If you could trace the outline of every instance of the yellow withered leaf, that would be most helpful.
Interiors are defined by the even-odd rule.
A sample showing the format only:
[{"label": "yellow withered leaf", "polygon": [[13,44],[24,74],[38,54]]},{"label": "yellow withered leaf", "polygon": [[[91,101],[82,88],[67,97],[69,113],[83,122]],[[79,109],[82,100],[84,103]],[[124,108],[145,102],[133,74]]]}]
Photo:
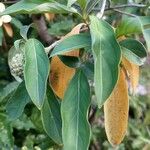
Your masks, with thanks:
[{"label": "yellow withered leaf", "polygon": [[[54,91],[56,95],[62,99],[63,99],[64,95],[65,92],[69,83],[69,82],[72,78],[75,73],[75,69],[73,68],[71,68],[62,63],[60,59],[56,56],[55,55],[52,59],[51,64],[51,68],[50,75],[49,80],[50,78],[50,82]],[[81,24],[80,24],[73,28],[72,31],[62,38],[63,39],[72,35],[79,34],[80,30],[83,25],[86,25],[83,23]],[[76,50],[63,54],[69,56],[74,56],[79,57],[79,50]]]},{"label": "yellow withered leaf", "polygon": [[118,40],[119,42],[126,39],[126,38],[123,34],[123,36],[118,37]]},{"label": "yellow withered leaf", "polygon": [[44,15],[47,21],[51,21],[55,18],[55,14],[51,13],[45,13]]},{"label": "yellow withered leaf", "polygon": [[124,72],[122,68],[120,71],[119,79],[116,86],[111,95],[108,99],[104,104],[104,110],[105,128],[106,134],[109,142],[114,146],[120,144],[124,137],[126,133],[128,121],[129,102],[128,97],[128,90],[126,78],[126,77]]},{"label": "yellow withered leaf", "polygon": [[12,28],[10,24],[3,24],[3,26],[6,32],[9,37],[13,37],[13,32]]},{"label": "yellow withered leaf", "polygon": [[122,63],[128,74],[130,80],[131,86],[131,92],[134,94],[138,85],[139,81],[139,66],[128,61],[127,59],[123,57],[122,62]]},{"label": "yellow withered leaf", "polygon": [[51,63],[50,81],[53,89],[54,89],[54,91],[58,97],[60,97],[62,99],[64,95],[65,90],[66,90],[68,83],[72,78],[75,72],[75,69],[71,68],[70,68],[62,63],[58,57],[56,57],[58,56],[54,57]]}]

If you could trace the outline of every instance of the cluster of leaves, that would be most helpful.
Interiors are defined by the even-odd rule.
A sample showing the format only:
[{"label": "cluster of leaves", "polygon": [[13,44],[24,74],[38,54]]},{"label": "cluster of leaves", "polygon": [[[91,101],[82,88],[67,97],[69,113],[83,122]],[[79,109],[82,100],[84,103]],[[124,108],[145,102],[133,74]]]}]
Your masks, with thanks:
[{"label": "cluster of leaves", "polygon": [[[149,70],[149,64],[145,64],[144,67],[142,67],[141,71],[140,86],[144,85],[144,89],[142,88],[138,89],[141,90],[135,95],[137,96],[131,96],[130,94],[130,99],[129,124],[127,134],[123,142],[123,143],[116,147],[116,149],[123,150],[128,150],[133,149],[137,150],[141,149],[143,150],[147,150],[150,148],[149,141],[150,136],[149,132],[150,126],[149,112],[150,102],[149,104],[150,93],[148,92],[149,86],[147,83],[149,83],[150,79]],[[115,148],[110,146],[110,145],[106,139],[104,127],[104,123],[103,112],[101,111],[97,111],[96,114],[95,118],[92,124],[93,125],[92,132],[93,132],[92,139],[92,144],[95,143],[99,149],[102,148],[105,150],[109,149],[110,150],[114,150]],[[143,92],[143,90],[145,91],[146,92]],[[145,90],[147,89],[147,92]]]},{"label": "cluster of leaves", "polygon": [[[83,21],[89,22],[90,33],[87,29],[86,33],[82,33],[68,37],[58,43],[48,57],[45,52],[46,49],[43,44],[39,40],[35,39],[36,35],[32,33],[34,38],[28,38],[27,36],[30,26],[22,26],[22,24],[15,19],[14,24],[21,29],[20,34],[22,36],[17,36],[13,49],[22,52],[25,58],[24,72],[24,79],[21,83],[15,82],[8,84],[1,92],[1,102],[4,106],[2,109],[2,127],[8,128],[2,130],[7,132],[8,142],[10,144],[3,145],[0,147],[13,147],[12,126],[18,131],[20,127],[21,131],[28,135],[23,142],[31,145],[27,148],[38,145],[42,149],[52,146],[57,149],[61,149],[62,144],[65,150],[72,149],[84,150],[88,149],[90,140],[90,127],[88,121],[88,110],[91,103],[90,87],[88,80],[94,79],[95,86],[94,87],[99,109],[103,105],[112,92],[118,80],[119,68],[122,56],[131,62],[137,65],[142,65],[147,54],[146,50],[142,43],[135,39],[135,34],[142,34],[147,44],[148,49],[150,49],[149,41],[150,37],[150,17],[146,16],[124,16],[118,21],[120,21],[115,30],[108,22],[112,23],[113,18],[108,14],[107,22],[92,15],[90,15],[99,2],[99,0],[92,1],[80,0],[70,0],[66,2],[60,2],[48,0],[43,2],[42,0],[21,0],[21,1],[8,7],[1,15],[7,14],[11,15],[28,14],[51,13],[75,15],[76,21],[77,23]],[[57,101],[59,98],[55,95],[50,85],[49,86],[47,81],[51,65],[49,59],[58,56],[64,64],[76,69],[76,72],[73,78],[70,82],[62,102]],[[49,24],[50,28],[48,31],[54,35],[60,36],[68,32],[74,25],[73,18],[59,23]],[[76,49],[81,51],[81,58],[71,58],[71,59],[77,61],[70,61],[70,58],[62,56],[65,53]],[[88,59],[83,58],[89,54],[94,56],[94,64]],[[127,38],[119,41],[117,39],[122,36],[126,36]],[[60,27],[61,24],[70,24],[66,28],[62,26]],[[33,130],[34,135],[27,134]],[[19,122],[13,121],[21,117],[21,119],[17,121]],[[30,144],[29,139],[36,142],[31,143]],[[6,108],[7,115],[4,114]],[[107,148],[107,144],[103,146]],[[47,141],[44,144],[43,141]],[[92,70],[90,67],[91,64]]]}]

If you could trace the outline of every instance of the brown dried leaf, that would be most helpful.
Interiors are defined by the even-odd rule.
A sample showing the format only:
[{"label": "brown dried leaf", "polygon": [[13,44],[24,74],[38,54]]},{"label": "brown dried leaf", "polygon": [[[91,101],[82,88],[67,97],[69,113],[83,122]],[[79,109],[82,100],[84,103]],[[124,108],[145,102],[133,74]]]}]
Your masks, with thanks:
[{"label": "brown dried leaf", "polygon": [[127,59],[123,57],[122,62],[122,63],[128,74],[130,80],[131,86],[131,92],[134,94],[138,85],[139,81],[139,66],[128,61]]},{"label": "brown dried leaf", "polygon": [[46,20],[50,22],[50,21],[54,20],[55,16],[55,14],[51,13],[45,13],[44,15],[46,19]]},{"label": "brown dried leaf", "polygon": [[116,86],[111,95],[108,99],[104,104],[104,111],[105,125],[105,129],[108,140],[112,145],[116,145],[120,144],[124,137],[126,133],[128,121],[129,102],[128,97],[128,90],[126,78],[126,77],[124,72],[122,68],[120,71],[119,79]]},{"label": "brown dried leaf", "polygon": [[6,32],[9,37],[13,37],[13,32],[12,28],[10,24],[5,24],[7,23],[3,24],[3,26]]},{"label": "brown dried leaf", "polygon": [[[51,70],[49,79],[53,89],[57,96],[61,98],[62,100],[64,96],[64,94],[65,92],[69,83],[69,82],[72,78],[75,73],[75,69],[74,68],[70,68],[61,62],[61,60],[56,56],[55,55],[52,59],[51,64]],[[63,39],[70,36],[77,34],[79,34],[81,27],[85,24],[83,23],[82,23],[78,25],[73,28],[72,31],[62,38]],[[74,56],[79,57],[79,50],[74,50],[76,51],[72,51],[64,54],[64,55],[69,56]]]}]

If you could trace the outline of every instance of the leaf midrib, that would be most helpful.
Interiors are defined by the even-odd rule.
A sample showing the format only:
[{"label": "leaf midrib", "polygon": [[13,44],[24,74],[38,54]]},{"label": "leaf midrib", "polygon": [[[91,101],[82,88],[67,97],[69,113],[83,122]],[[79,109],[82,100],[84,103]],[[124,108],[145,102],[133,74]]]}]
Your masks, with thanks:
[{"label": "leaf midrib", "polygon": [[78,134],[79,130],[78,132],[79,128],[79,110],[80,110],[79,106],[80,102],[79,104],[80,100],[80,77],[81,73],[79,71],[78,82],[78,86],[77,84],[78,91],[77,95],[78,99],[77,112],[77,130],[76,134],[77,132],[76,139],[76,150],[78,150],[78,140],[79,132]]},{"label": "leaf midrib", "polygon": [[38,75],[38,64],[36,51],[35,47],[35,43],[33,39],[32,42],[34,46],[33,45],[34,52],[33,50],[35,59],[35,64],[36,68],[35,66],[36,74],[37,74],[35,78],[36,78],[37,82],[36,91],[38,96],[37,98],[39,99],[37,99],[39,103],[40,98],[39,97],[40,97],[39,94],[38,86],[39,88]]},{"label": "leaf midrib", "polygon": [[101,65],[100,69],[101,75],[100,81],[100,85],[102,85],[102,88],[101,86],[100,91],[101,95],[100,100],[102,100],[102,93],[103,89],[102,91],[103,87],[103,84],[102,79],[103,79],[102,66],[103,66],[102,61],[102,46],[101,42],[102,42],[100,38],[100,51],[99,55],[100,59],[100,65],[101,63],[100,67]]},{"label": "leaf midrib", "polygon": [[[53,119],[52,119],[54,123],[55,129],[55,130],[57,133],[56,132],[57,136],[57,137],[61,137],[60,136],[56,123],[57,124],[55,119],[53,118],[55,118],[51,110],[52,110],[50,105],[48,101],[48,103],[50,108],[49,110],[51,115],[52,115]],[[58,141],[59,141],[59,140],[58,139]]]}]

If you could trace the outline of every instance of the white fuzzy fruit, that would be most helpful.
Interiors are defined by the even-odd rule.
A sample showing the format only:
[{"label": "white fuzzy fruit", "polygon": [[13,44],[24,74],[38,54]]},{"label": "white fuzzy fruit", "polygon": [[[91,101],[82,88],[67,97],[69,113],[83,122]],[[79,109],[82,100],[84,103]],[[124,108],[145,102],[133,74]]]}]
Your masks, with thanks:
[{"label": "white fuzzy fruit", "polygon": [[0,12],[3,12],[5,9],[5,5],[2,3],[0,3]]},{"label": "white fuzzy fruit", "polygon": [[24,57],[22,53],[19,53],[15,54],[9,62],[10,71],[13,76],[14,76],[17,81],[21,81],[21,80],[23,77],[23,71],[25,62]]},{"label": "white fuzzy fruit", "polygon": [[[4,24],[2,23],[7,23],[11,22],[11,18],[12,19],[10,15],[2,15],[4,16],[0,16],[0,27]],[[5,10],[5,5],[2,3],[0,3],[0,13],[4,12]]]}]

